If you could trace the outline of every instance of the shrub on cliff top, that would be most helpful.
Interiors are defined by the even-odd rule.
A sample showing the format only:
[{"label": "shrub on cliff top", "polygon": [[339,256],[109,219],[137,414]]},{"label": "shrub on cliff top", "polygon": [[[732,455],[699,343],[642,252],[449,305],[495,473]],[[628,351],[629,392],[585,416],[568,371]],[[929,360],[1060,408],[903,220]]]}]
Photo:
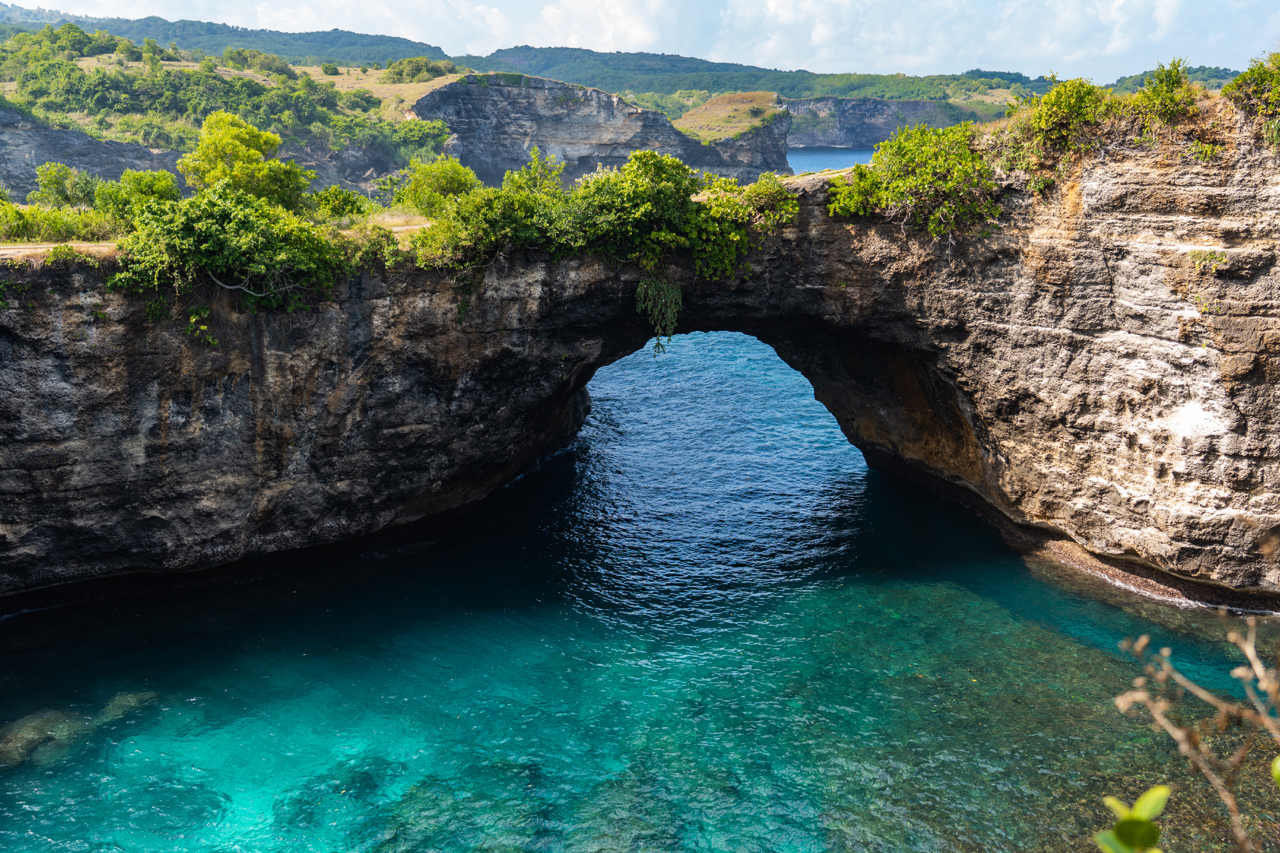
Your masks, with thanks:
[{"label": "shrub on cliff top", "polygon": [[749,229],[770,230],[793,218],[799,203],[772,174],[747,187],[698,173],[675,158],[638,150],[621,169],[598,169],[566,190],[561,182],[562,167],[536,154],[523,170],[507,173],[502,189],[480,188],[449,198],[432,227],[416,233],[413,242],[420,265],[439,269],[476,270],[500,255],[519,250],[542,250],[556,258],[593,252],[613,263],[634,263],[646,272],[637,289],[637,307],[648,314],[660,338],[672,335],[681,302],[680,289],[665,273],[667,262],[678,252],[690,256],[698,276],[723,279],[738,272],[749,248]]},{"label": "shrub on cliff top", "polygon": [[1243,110],[1252,115],[1264,117],[1280,116],[1280,52],[1274,52],[1264,58],[1254,59],[1248,69],[1223,88],[1222,94]]},{"label": "shrub on cliff top", "polygon": [[857,166],[848,176],[832,180],[829,213],[834,216],[861,216],[879,214],[896,223],[924,229],[935,239],[988,234],[1001,211],[994,199],[996,188],[992,169],[974,148],[971,124],[965,124],[939,130],[924,125],[901,129],[877,148],[870,166]]},{"label": "shrub on cliff top", "polygon": [[1167,66],[1158,62],[1156,71],[1144,78],[1144,84],[1133,97],[1134,108],[1146,121],[1148,125],[1153,121],[1165,124],[1174,124],[1180,119],[1195,113],[1195,95],[1187,76],[1185,60],[1176,58]]},{"label": "shrub on cliff top", "polygon": [[218,288],[236,293],[249,310],[281,308],[290,311],[306,308],[312,299],[324,297],[349,269],[347,246],[335,236],[268,201],[236,189],[229,181],[222,181],[188,200],[150,206],[140,213],[137,230],[119,243],[121,270],[109,280],[110,289],[139,294],[148,299],[148,315],[156,320],[175,310],[189,318],[188,331],[200,339],[217,344],[200,322],[209,310],[201,304]]},{"label": "shrub on cliff top", "polygon": [[1074,147],[1080,134],[1085,128],[1097,124],[1105,115],[1110,91],[1081,78],[1058,82],[1050,91],[1042,96],[1028,95],[1011,108],[1015,112],[1027,107],[1027,121],[1035,139],[1046,147],[1060,149]]}]

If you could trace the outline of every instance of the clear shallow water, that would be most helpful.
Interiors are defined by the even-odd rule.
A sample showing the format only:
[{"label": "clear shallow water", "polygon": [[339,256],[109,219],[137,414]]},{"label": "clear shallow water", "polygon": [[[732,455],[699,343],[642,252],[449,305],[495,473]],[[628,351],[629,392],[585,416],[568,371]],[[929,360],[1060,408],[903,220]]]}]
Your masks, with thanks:
[{"label": "clear shallow water", "polygon": [[1166,743],[1116,713],[1109,699],[1135,674],[1115,643],[1144,631],[1175,648],[1191,672],[1218,685],[1229,662],[1213,618],[1119,595],[1084,579],[1028,565],[964,510],[869,472],[802,378],[750,337],[718,334],[679,337],[658,360],[643,351],[605,370],[591,383],[596,407],[579,442],[504,490],[445,545],[354,561],[339,572],[262,584],[118,618],[113,628],[6,655],[0,679],[0,722],[49,708],[94,714],[118,691],[156,691],[157,702],[93,731],[68,753],[0,772],[0,849],[8,851],[627,851],[1080,850],[1105,816],[1102,793],[1129,794],[1176,774],[1179,763]]},{"label": "clear shallow water", "polygon": [[828,169],[842,169],[858,164],[869,164],[875,149],[808,148],[789,149],[787,155],[789,165],[796,174],[820,171]]}]

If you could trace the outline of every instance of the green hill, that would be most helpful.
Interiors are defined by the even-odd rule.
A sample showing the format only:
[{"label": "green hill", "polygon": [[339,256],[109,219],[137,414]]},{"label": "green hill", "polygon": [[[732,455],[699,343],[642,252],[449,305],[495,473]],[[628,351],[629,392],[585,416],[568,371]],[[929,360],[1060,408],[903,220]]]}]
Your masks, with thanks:
[{"label": "green hill", "polygon": [[[1217,90],[1221,88],[1242,72],[1220,67],[1199,66],[1186,69],[1189,81],[1202,83],[1208,88]],[[1117,94],[1126,94],[1136,92],[1143,84],[1145,78],[1155,73],[1154,70],[1135,75],[1121,78],[1107,88],[1113,89]]]},{"label": "green hill", "polygon": [[602,53],[580,48],[540,48],[522,46],[498,50],[486,57],[455,57],[457,63],[483,71],[517,71],[617,92],[651,93],[663,95],[694,91],[721,92],[774,91],[788,98],[837,97],[866,97],[919,100],[953,100],[988,91],[1019,87],[1037,92],[1046,91],[1050,82],[1044,77],[1032,79],[1022,74],[974,71],[963,74],[919,76],[864,74],[818,74],[803,70],[786,71],[672,55],[645,53]]},{"label": "green hill", "polygon": [[338,29],[323,32],[291,33],[269,30],[254,30],[222,24],[183,20],[174,22],[157,17],[132,20],[117,18],[95,18],[42,9],[32,10],[0,3],[0,17],[8,24],[35,30],[49,22],[56,27],[62,22],[72,22],[90,32],[101,29],[140,43],[149,37],[164,45],[175,44],[187,51],[202,50],[209,54],[221,55],[226,47],[252,49],[279,56],[294,64],[311,65],[328,62],[351,66],[375,63],[385,64],[399,59],[422,56],[438,60],[448,58],[440,47],[398,37],[362,34]]}]

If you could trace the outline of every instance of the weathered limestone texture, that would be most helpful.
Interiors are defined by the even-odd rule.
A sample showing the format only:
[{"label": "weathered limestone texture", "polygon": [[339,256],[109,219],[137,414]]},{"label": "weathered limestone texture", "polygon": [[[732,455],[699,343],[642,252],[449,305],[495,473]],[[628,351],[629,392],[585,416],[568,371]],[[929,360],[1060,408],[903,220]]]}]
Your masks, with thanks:
[{"label": "weathered limestone texture", "polygon": [[767,126],[707,146],[677,130],[662,113],[633,106],[617,96],[599,90],[520,74],[471,75],[427,93],[413,108],[420,119],[444,121],[454,135],[445,149],[490,185],[499,186],[506,172],[520,169],[528,160],[532,146],[566,164],[565,178],[576,179],[602,165],[611,167],[623,165],[633,151],[646,149],[676,157],[693,167],[746,182],[754,181],[764,171],[792,175],[786,159],[789,116],[783,115]]},{"label": "weathered limestone texture", "polygon": [[786,140],[789,148],[826,147],[869,149],[890,138],[897,129],[922,124],[934,127],[948,127],[972,118],[972,114],[942,102],[926,101],[826,97],[807,99],[789,99],[783,102],[794,117]]},{"label": "weathered limestone texture", "polygon": [[[793,179],[802,204],[796,224],[753,251],[751,276],[731,282],[698,282],[677,262],[669,271],[685,283],[681,331],[729,329],[755,334],[813,382],[816,394],[872,462],[946,481],[1016,523],[1074,541],[1091,553],[1239,590],[1280,591],[1280,269],[1280,161],[1244,128],[1223,135],[1224,151],[1206,165],[1177,148],[1112,145],[1077,167],[1044,201],[1007,188],[999,234],[949,250],[879,222],[830,220],[823,178]],[[86,268],[13,272],[0,318],[0,590],[10,592],[136,569],[176,571],[425,524],[480,499],[571,434],[585,414],[582,391],[596,369],[642,347],[650,334],[633,300],[638,273],[589,258],[557,262],[531,255],[493,264],[476,293],[436,274],[365,275],[309,314],[250,314],[217,306],[219,349],[196,345],[174,324],[148,325],[139,302],[104,293],[98,271]]]}]

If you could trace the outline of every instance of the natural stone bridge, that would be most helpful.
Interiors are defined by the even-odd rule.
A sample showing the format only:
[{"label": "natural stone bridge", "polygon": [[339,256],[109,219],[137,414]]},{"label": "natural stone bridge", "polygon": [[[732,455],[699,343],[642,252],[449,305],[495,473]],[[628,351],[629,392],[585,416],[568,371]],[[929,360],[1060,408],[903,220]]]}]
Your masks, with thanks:
[{"label": "natural stone bridge", "polygon": [[[733,283],[695,281],[681,268],[686,301],[679,330],[739,330],[759,337],[802,374],[870,462],[940,485],[1066,556],[1091,552],[1105,564],[1179,585],[1175,577],[1206,583],[1197,590],[1280,591],[1280,414],[1274,384],[1280,369],[1280,273],[1275,268],[1280,215],[1280,169],[1271,154],[1240,134],[1210,166],[1148,148],[1113,149],[1078,170],[1043,202],[1009,188],[1001,233],[948,251],[883,224],[833,221],[825,215],[825,180],[812,176],[791,181],[803,204],[796,224],[752,252],[752,274]],[[493,266],[478,293],[466,298],[449,280],[424,272],[359,278],[310,315],[221,313],[221,349],[202,348],[168,325],[147,325],[140,304],[103,293],[95,271],[46,268],[0,318],[0,591],[12,592],[135,570],[172,572],[367,537],[419,533],[481,499],[573,433],[584,414],[584,389],[596,369],[644,346],[651,333],[635,306],[636,270],[615,270],[598,261],[517,257]]]}]

